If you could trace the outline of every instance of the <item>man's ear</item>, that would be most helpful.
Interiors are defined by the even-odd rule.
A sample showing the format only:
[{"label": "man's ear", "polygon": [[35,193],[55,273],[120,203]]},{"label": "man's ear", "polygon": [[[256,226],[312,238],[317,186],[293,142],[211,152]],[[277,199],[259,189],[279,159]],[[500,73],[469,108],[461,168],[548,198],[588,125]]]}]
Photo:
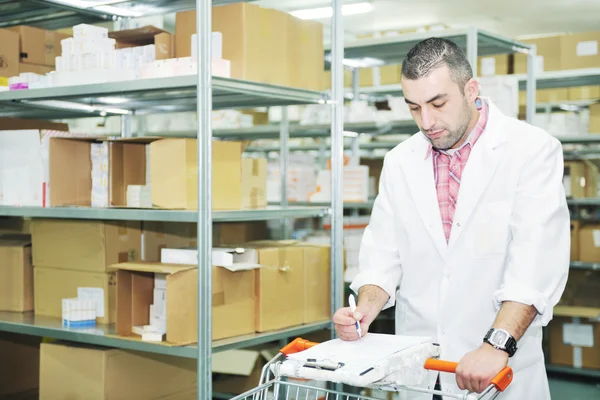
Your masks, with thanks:
[{"label": "man's ear", "polygon": [[465,96],[469,102],[474,102],[477,97],[479,94],[479,85],[478,81],[474,78],[471,78],[465,85],[464,90]]}]

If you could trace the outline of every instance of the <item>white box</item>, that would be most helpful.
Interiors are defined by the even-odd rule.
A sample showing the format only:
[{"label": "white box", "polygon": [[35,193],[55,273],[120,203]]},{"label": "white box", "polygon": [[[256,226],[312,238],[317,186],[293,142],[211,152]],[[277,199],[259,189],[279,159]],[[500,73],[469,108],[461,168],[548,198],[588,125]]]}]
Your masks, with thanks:
[{"label": "white box", "polygon": [[85,24],[80,24],[73,27],[73,37],[77,39],[84,38],[89,38],[108,39],[108,29],[106,28]]},{"label": "white box", "polygon": [[[254,249],[239,248],[235,249],[229,248],[213,248],[211,257],[213,266],[223,267],[232,271],[237,271],[250,269],[254,269],[258,267],[258,252]],[[197,249],[173,249],[163,248],[161,251],[161,263],[171,264],[198,265],[198,254]]]},{"label": "white box", "polygon": [[166,291],[166,280],[167,274],[154,273],[154,278],[155,276],[154,283],[154,288],[157,289],[165,289]]},{"label": "white box", "polygon": [[159,317],[166,316],[166,307],[167,302],[166,289],[159,289],[155,288],[153,296],[153,307],[155,315]]}]

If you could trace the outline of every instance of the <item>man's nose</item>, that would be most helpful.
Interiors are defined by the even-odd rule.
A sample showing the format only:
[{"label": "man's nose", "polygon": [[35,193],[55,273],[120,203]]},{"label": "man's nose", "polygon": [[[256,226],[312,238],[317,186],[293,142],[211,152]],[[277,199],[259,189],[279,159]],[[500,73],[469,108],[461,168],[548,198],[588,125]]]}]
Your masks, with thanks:
[{"label": "man's nose", "polygon": [[421,111],[421,119],[422,129],[424,130],[428,130],[432,129],[435,125],[435,121],[432,114],[427,110],[424,107]]}]

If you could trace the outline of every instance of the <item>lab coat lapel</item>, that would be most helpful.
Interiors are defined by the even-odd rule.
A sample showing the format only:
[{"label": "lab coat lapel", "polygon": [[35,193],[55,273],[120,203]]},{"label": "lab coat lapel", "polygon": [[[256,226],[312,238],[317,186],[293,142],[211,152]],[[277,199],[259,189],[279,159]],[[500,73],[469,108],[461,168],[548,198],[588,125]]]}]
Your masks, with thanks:
[{"label": "lab coat lapel", "polygon": [[[442,258],[445,257],[447,250],[447,244],[442,224],[434,178],[434,174],[432,156],[426,157],[428,145],[427,139],[424,137],[416,141],[411,150],[410,156],[401,160],[402,166],[406,172],[405,175],[407,181],[410,194],[426,229],[431,237]],[[420,131],[417,135],[423,135]]]},{"label": "lab coat lapel", "polygon": [[506,133],[504,129],[505,116],[488,99],[489,109],[488,121],[485,130],[473,148],[471,152],[462,175],[458,198],[453,222],[454,222],[448,246],[449,250],[456,243],[467,224],[481,197],[497,169],[505,149],[503,145],[506,141]]}]

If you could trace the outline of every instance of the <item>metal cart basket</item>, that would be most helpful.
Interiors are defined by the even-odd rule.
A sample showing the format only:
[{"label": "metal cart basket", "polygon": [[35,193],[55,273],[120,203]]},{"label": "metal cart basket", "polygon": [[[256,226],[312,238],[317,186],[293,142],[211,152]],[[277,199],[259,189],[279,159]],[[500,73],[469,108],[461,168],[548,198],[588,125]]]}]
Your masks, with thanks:
[{"label": "metal cart basket", "polygon": [[[378,400],[371,397],[322,388],[296,382],[287,381],[279,372],[279,366],[287,355],[305,350],[316,345],[316,343],[297,338],[281,349],[279,353],[263,367],[259,384],[256,388],[232,398],[231,400]],[[398,385],[390,386],[369,386],[378,390],[397,392],[404,391],[440,395],[447,399],[451,398],[467,400],[493,400],[508,387],[513,377],[513,372],[510,367],[506,367],[493,379],[489,387],[480,394],[471,393],[463,394],[454,394],[428,388]],[[436,359],[428,359],[424,366],[424,370],[455,373],[458,363],[443,361]]]}]

